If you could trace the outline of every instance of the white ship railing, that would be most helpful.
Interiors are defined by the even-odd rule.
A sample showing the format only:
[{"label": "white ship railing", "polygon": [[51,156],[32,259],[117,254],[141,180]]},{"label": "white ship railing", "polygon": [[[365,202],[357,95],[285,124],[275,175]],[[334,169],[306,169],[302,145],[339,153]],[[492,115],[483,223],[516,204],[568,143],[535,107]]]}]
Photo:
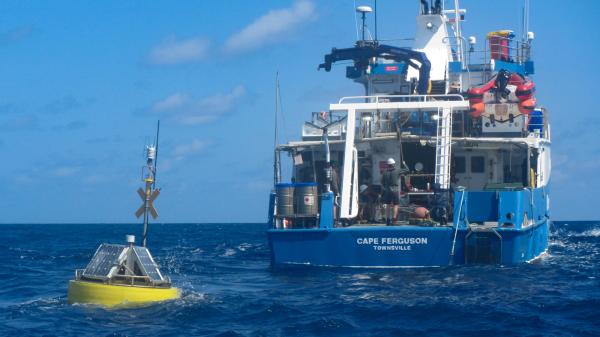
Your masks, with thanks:
[{"label": "white ship railing", "polygon": [[343,97],[339,99],[338,104],[365,103],[383,103],[406,102],[423,102],[446,101],[465,101],[464,96],[457,94],[448,94],[446,95],[383,95],[361,96],[353,96]]}]

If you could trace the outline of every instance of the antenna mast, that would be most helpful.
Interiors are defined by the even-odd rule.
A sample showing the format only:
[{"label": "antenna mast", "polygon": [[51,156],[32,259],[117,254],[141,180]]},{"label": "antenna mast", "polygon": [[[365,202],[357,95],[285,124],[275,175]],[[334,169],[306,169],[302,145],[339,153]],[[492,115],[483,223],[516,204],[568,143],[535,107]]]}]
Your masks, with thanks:
[{"label": "antenna mast", "polygon": [[528,37],[529,29],[529,24],[530,8],[530,4],[529,0],[525,0],[523,12],[523,41],[526,41]]},{"label": "antenna mast", "polygon": [[457,47],[458,51],[457,52],[459,60],[458,61],[462,62],[463,60],[463,49],[461,33],[460,26],[461,17],[460,15],[459,0],[455,0],[454,2],[455,10],[455,30]]},{"label": "antenna mast", "polygon": [[274,186],[281,181],[280,158],[280,154],[277,148],[279,142],[278,135],[278,117],[280,105],[280,94],[279,77],[278,72],[276,72],[275,91],[275,116],[274,121],[275,125],[274,138]]},{"label": "antenna mast", "polygon": [[155,154],[154,167],[154,171],[153,173],[154,179],[152,187],[153,189],[155,188],[157,172],[158,151],[159,149],[159,138],[160,124],[160,120],[158,120],[157,123],[157,129],[155,141],[154,147],[155,145]]},{"label": "antenna mast", "polygon": [[377,20],[377,0],[374,0],[374,23],[375,41],[378,41],[378,36],[377,27],[378,29]]}]

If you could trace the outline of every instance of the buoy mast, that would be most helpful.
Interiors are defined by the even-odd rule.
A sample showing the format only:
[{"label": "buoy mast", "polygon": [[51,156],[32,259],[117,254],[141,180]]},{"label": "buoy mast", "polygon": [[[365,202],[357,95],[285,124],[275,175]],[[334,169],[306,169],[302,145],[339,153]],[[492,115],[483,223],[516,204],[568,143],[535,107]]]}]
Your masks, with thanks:
[{"label": "buoy mast", "polygon": [[143,202],[142,206],[137,210],[135,214],[137,218],[143,215],[143,223],[144,227],[143,229],[142,246],[146,247],[147,243],[148,223],[148,212],[154,220],[159,216],[153,205],[153,201],[157,198],[160,193],[160,189],[155,189],[156,179],[157,165],[158,143],[160,127],[160,120],[157,123],[157,131],[154,144],[146,146],[145,152],[146,156],[146,164],[142,169],[142,179],[145,183],[145,189],[139,188],[137,192]]}]

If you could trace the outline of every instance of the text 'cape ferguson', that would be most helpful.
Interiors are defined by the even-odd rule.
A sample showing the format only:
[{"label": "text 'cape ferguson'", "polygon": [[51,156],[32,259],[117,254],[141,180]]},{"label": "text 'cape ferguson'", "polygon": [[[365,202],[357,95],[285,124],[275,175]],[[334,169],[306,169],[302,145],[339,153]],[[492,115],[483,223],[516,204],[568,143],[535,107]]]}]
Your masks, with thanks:
[{"label": "text 'cape ferguson'", "polygon": [[411,245],[415,244],[419,245],[424,245],[428,244],[428,238],[424,237],[412,237],[408,238],[404,237],[367,237],[363,238],[357,238],[356,243],[360,245],[400,245],[407,244]]}]

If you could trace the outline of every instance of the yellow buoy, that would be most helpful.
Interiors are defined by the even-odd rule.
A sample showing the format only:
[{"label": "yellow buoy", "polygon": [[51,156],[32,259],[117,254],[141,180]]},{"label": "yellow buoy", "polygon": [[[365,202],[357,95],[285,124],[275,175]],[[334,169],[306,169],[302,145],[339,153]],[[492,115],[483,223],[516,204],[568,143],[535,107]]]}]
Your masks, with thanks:
[{"label": "yellow buoy", "polygon": [[171,279],[163,274],[146,246],[148,222],[149,215],[156,219],[158,215],[152,203],[160,193],[160,189],[155,189],[156,163],[158,144],[158,131],[160,123],[157,128],[156,144],[146,146],[147,160],[144,169],[143,180],[146,186],[145,190],[138,188],[138,193],[143,203],[136,213],[137,218],[144,214],[144,229],[141,247],[135,245],[135,236],[131,235],[126,236],[127,245],[102,243],[85,269],[78,269],[75,273],[75,279],[69,282],[68,293],[68,302],[93,304],[108,307],[123,307],[136,306],[180,298],[180,293],[178,289],[171,286]]},{"label": "yellow buoy", "polygon": [[137,306],[151,303],[177,299],[181,296],[178,288],[172,287],[165,288],[140,286],[106,284],[94,282],[71,280],[69,284],[68,293],[68,300],[69,304],[80,303],[94,304],[106,307]]},{"label": "yellow buoy", "polygon": [[128,234],[127,239],[128,245],[102,243],[85,269],[78,269],[75,273],[75,279],[69,282],[68,293],[68,302],[93,304],[108,307],[130,307],[176,299],[180,297],[179,289],[171,286],[171,280],[161,272],[158,265],[147,248],[134,245],[135,237]]}]

